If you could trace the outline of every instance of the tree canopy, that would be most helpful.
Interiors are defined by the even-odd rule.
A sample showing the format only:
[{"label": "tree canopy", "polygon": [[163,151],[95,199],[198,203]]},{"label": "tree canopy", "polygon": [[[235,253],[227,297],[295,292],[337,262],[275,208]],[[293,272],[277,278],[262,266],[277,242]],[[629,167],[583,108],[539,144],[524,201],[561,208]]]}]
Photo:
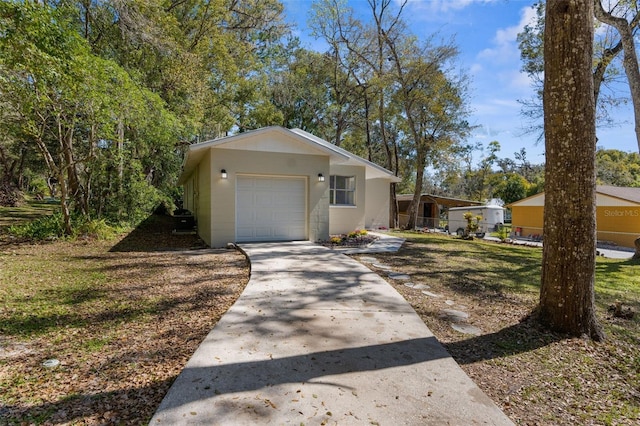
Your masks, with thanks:
[{"label": "tree canopy", "polygon": [[[470,140],[469,79],[457,64],[458,49],[453,41],[441,38],[437,32],[421,40],[411,33],[404,20],[406,2],[367,0],[367,12],[356,14],[344,0],[319,0],[313,3],[309,25],[328,47],[324,53],[305,49],[282,19],[283,7],[277,0],[83,1],[61,0],[53,1],[4,1],[0,5],[0,204],[19,203],[21,190],[59,199],[67,233],[71,233],[75,216],[118,223],[135,223],[161,203],[170,208],[181,198],[176,182],[186,145],[270,125],[301,128],[385,167],[403,179],[390,190],[394,209],[396,193],[411,193],[414,197],[409,226],[416,225],[419,194],[427,192],[484,201],[498,197],[507,203],[544,190],[543,164],[530,164],[524,148],[509,158],[499,158],[500,141],[493,141],[486,146]],[[598,152],[598,183],[637,186],[638,157],[603,149]],[[528,36],[531,73],[539,71],[540,38]]]}]

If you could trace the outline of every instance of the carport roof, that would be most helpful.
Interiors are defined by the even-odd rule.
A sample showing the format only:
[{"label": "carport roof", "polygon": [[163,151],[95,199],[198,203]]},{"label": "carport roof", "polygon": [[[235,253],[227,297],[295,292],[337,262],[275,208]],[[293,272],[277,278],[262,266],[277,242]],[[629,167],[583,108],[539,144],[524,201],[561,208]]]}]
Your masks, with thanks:
[{"label": "carport roof", "polygon": [[[423,193],[421,196],[421,200],[424,201],[431,199],[443,206],[450,207],[458,207],[482,205],[484,204],[483,202],[463,199],[438,195]],[[396,196],[398,201],[411,201],[413,198],[413,194],[400,194]]]}]

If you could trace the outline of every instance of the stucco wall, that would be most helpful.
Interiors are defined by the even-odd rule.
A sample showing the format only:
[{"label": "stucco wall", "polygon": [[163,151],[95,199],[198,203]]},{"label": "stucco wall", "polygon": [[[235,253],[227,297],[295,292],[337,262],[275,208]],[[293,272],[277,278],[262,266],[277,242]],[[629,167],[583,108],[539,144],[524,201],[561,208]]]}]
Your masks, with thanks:
[{"label": "stucco wall", "polygon": [[195,195],[194,182],[194,178],[195,172],[188,179],[183,186],[183,199],[182,208],[189,210],[193,213],[195,213],[195,205],[194,201]]},{"label": "stucco wall", "polygon": [[[307,177],[308,238],[313,241],[329,238],[329,216],[328,212],[329,196],[329,156],[262,152],[217,148],[211,149],[210,161],[208,165],[201,163],[199,168],[208,168],[209,174],[210,190],[206,192],[211,195],[211,215],[207,219],[204,214],[200,220],[209,221],[211,232],[208,240],[203,238],[211,247],[221,247],[236,240],[236,179],[238,175],[286,176]],[[323,182],[318,182],[318,173],[321,173],[328,178]],[[228,178],[222,180],[220,170],[226,169]],[[201,197],[205,191],[202,185],[200,189]]]},{"label": "stucco wall", "polygon": [[387,179],[370,179],[366,181],[365,219],[365,228],[372,229],[389,228],[390,197],[390,181]]},{"label": "stucco wall", "polygon": [[356,185],[355,196],[355,206],[345,206],[331,205],[329,209],[330,225],[330,234],[341,234],[365,228],[365,219],[366,205],[365,201],[367,188],[366,190],[365,168],[358,166],[343,166],[335,165],[331,167],[330,175],[347,176],[355,176]]},{"label": "stucco wall", "polygon": [[205,243],[211,246],[211,208],[212,204],[211,189],[211,158],[208,153],[203,158],[198,169],[195,173],[195,196],[194,201],[195,207],[193,212],[196,216],[198,229],[198,233]]}]

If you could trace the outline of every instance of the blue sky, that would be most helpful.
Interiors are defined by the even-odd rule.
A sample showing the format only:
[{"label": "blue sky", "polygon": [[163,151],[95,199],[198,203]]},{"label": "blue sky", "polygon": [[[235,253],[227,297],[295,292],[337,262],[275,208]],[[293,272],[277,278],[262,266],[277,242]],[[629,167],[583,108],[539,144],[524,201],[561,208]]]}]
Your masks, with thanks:
[{"label": "blue sky", "polygon": [[[459,65],[472,77],[470,106],[472,110],[471,124],[479,126],[468,142],[480,142],[486,147],[490,141],[498,140],[502,148],[499,156],[513,158],[513,153],[524,147],[527,151],[527,158],[533,163],[543,163],[544,143],[536,143],[536,136],[523,134],[523,129],[528,123],[520,114],[521,108],[517,100],[531,98],[533,93],[527,75],[520,72],[521,62],[516,37],[525,25],[534,19],[533,0],[408,0],[404,16],[414,34],[423,39],[437,32],[446,40],[453,35],[460,50]],[[617,128],[598,129],[599,146],[627,151],[637,150],[630,104],[616,112],[624,118]],[[323,43],[312,38],[305,26],[312,0],[281,0],[285,7],[285,12],[288,21],[296,24],[298,28],[297,34],[308,49],[324,50]],[[349,4],[356,10],[368,11],[367,0],[349,0]],[[475,153],[475,161],[480,160],[481,153]]]}]

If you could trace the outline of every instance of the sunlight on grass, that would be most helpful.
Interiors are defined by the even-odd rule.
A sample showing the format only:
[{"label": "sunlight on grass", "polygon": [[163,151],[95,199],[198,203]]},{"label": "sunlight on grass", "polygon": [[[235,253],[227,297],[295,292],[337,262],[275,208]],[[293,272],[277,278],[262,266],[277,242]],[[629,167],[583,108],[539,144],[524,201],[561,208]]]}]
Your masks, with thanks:
[{"label": "sunlight on grass", "polygon": [[[0,330],[3,334],[28,336],[39,334],[62,327],[79,327],[86,324],[85,312],[96,308],[90,306],[100,299],[104,293],[103,288],[107,281],[106,273],[94,269],[100,266],[99,262],[77,262],[61,254],[55,250],[46,250],[48,245],[15,249],[9,252],[0,252],[0,302],[4,308],[0,311]],[[79,252],[88,251],[86,247],[76,246]]]},{"label": "sunlight on grass", "polygon": [[8,207],[0,206],[0,232],[4,227],[29,222],[41,217],[50,215],[60,210],[58,203],[48,203],[43,201],[39,201],[28,198],[26,202],[17,207]]},{"label": "sunlight on grass", "polygon": [[[507,413],[516,423],[530,417],[533,406],[542,424],[568,424],[597,422],[601,424],[636,424],[640,417],[637,389],[640,378],[640,314],[640,261],[597,258],[595,292],[597,316],[607,336],[605,341],[599,343],[550,332],[531,317],[539,299],[543,249],[478,240],[468,241],[446,235],[407,232],[396,234],[407,239],[399,253],[375,255],[379,261],[410,275],[413,282],[426,284],[431,295],[427,296],[397,283],[392,284],[403,295],[456,360]],[[483,330],[483,334],[475,337],[455,332],[440,313],[451,306],[469,313],[471,323]],[[637,313],[633,319],[615,317],[608,308],[617,301]]]},{"label": "sunlight on grass", "polygon": [[403,257],[407,264],[412,264],[416,259],[420,259],[420,263],[423,267],[423,272],[442,280],[454,287],[464,287],[464,282],[472,281],[481,286],[524,294],[533,294],[539,291],[541,263],[541,250],[526,247],[512,246],[480,241],[467,241],[438,234],[404,233],[399,235],[410,240],[403,250]]}]

